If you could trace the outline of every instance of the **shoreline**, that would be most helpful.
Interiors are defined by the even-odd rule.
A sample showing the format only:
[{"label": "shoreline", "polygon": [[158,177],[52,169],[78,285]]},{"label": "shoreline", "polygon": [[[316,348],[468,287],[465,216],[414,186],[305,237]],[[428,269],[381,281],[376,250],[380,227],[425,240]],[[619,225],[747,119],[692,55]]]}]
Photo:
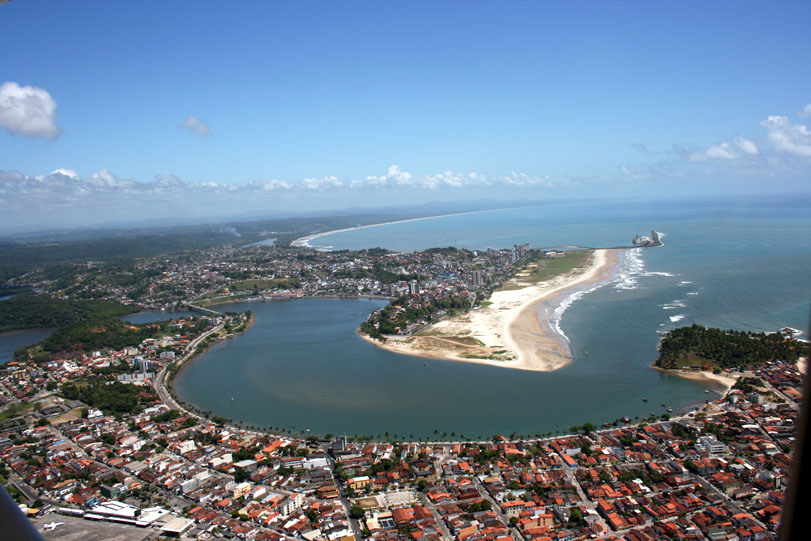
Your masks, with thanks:
[{"label": "shoreline", "polygon": [[388,225],[418,221],[436,218],[440,218],[490,212],[512,210],[524,208],[533,208],[538,205],[523,207],[509,207],[493,209],[462,212],[411,218],[358,226],[351,227],[315,233],[292,240],[289,246],[296,247],[314,248],[309,244],[309,241],[325,236],[333,234],[357,230]]},{"label": "shoreline", "polygon": [[267,300],[263,299],[237,299],[220,301],[203,305],[201,306],[205,308],[212,306],[234,303],[272,302],[286,302],[309,299],[321,299],[325,298],[346,299],[360,299],[383,300],[391,301],[393,297],[380,296],[376,295],[304,295],[299,297],[272,299]]},{"label": "shoreline", "polygon": [[725,398],[732,388],[738,381],[737,377],[720,374],[715,374],[709,370],[694,371],[679,369],[667,369],[652,365],[651,368],[659,372],[696,381],[710,382],[721,386],[725,389],[720,398]]},{"label": "shoreline", "polygon": [[[586,268],[515,290],[503,290],[492,293],[489,306],[438,322],[407,338],[387,337],[386,342],[379,342],[362,333],[356,332],[365,341],[392,352],[426,358],[482,364],[499,367],[544,372],[557,370],[570,363],[572,359],[567,339],[549,324],[556,312],[549,307],[560,307],[570,296],[595,289],[611,278],[619,262],[618,249],[593,250],[592,259]],[[461,348],[470,350],[467,354],[456,351]]]},{"label": "shoreline", "polygon": [[[208,351],[213,346],[225,340],[225,338],[221,338],[215,342],[212,342],[202,347],[198,346],[195,347],[192,354],[183,359],[181,363],[177,365],[178,369],[167,382],[165,375],[161,378],[159,384],[171,395],[176,396],[174,386],[174,382],[178,375],[189,366],[200,356]],[[255,323],[257,319],[256,314],[252,313],[246,323],[244,328],[233,336],[241,335],[250,329]],[[179,400],[175,397],[175,401]]]}]

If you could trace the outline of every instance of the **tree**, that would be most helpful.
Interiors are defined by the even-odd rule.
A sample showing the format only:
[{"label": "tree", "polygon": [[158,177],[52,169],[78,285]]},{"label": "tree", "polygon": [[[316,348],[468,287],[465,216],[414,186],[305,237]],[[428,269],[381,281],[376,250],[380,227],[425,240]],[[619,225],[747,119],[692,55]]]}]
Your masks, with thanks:
[{"label": "tree", "polygon": [[354,519],[360,519],[364,517],[365,513],[363,508],[359,506],[355,505],[350,508],[350,517]]},{"label": "tree", "polygon": [[240,483],[248,479],[249,478],[249,474],[248,473],[245,469],[237,467],[236,469],[235,467],[234,478],[235,482]]}]

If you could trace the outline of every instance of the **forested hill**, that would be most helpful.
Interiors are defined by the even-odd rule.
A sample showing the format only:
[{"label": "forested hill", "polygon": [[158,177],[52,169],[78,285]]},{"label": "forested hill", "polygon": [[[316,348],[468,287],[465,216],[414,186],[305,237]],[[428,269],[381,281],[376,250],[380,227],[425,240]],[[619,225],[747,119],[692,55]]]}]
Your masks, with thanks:
[{"label": "forested hill", "polygon": [[669,332],[660,345],[660,355],[654,364],[659,367],[672,369],[685,367],[709,365],[713,368],[729,368],[777,360],[796,361],[804,351],[806,345],[792,338],[787,337],[780,333],[770,334],[708,328],[695,324],[690,327],[682,327]]},{"label": "forested hill", "polygon": [[44,295],[26,294],[21,294],[0,302],[0,332],[4,331],[37,327],[62,327],[92,318],[109,317],[129,314],[139,311],[137,307],[121,305],[115,302],[102,300],[72,301],[52,298]]}]

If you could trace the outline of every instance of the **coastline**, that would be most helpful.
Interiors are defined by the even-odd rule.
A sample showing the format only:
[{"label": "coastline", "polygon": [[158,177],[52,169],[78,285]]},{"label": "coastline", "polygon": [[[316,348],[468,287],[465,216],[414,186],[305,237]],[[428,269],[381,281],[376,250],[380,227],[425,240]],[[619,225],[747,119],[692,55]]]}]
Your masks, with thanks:
[{"label": "coastline", "polygon": [[345,228],[326,231],[315,233],[295,239],[289,244],[294,247],[307,247],[312,248],[308,241],[325,236],[333,234],[387,225],[419,221],[436,218],[440,218],[490,212],[512,210],[522,208],[533,208],[535,205],[526,207],[509,207],[474,211],[470,211],[446,214],[428,216],[391,221]]},{"label": "coastline", "polygon": [[396,353],[434,359],[467,362],[514,369],[546,372],[559,369],[572,361],[567,338],[552,328],[550,314],[570,296],[593,287],[611,277],[618,263],[618,249],[593,250],[590,262],[586,268],[515,290],[502,290],[494,292],[489,300],[490,305],[434,324],[414,335],[405,338],[387,337],[386,342],[379,342],[359,332],[362,339],[376,346]]},{"label": "coastline", "polygon": [[659,372],[696,381],[700,381],[714,383],[724,387],[724,391],[722,397],[726,396],[737,382],[738,378],[721,374],[715,374],[709,370],[693,371],[678,369],[667,369],[651,365],[651,368]]},{"label": "coastline", "polygon": [[[174,381],[179,374],[189,366],[200,356],[222,340],[221,339],[216,342],[209,343],[202,347],[196,346],[190,351],[188,355],[183,357],[177,366],[177,370],[167,378],[163,373],[158,377],[157,384],[167,391],[172,395],[175,395],[174,385]],[[234,334],[242,334],[251,328],[255,323],[257,319],[256,314],[252,313],[242,330]]]}]

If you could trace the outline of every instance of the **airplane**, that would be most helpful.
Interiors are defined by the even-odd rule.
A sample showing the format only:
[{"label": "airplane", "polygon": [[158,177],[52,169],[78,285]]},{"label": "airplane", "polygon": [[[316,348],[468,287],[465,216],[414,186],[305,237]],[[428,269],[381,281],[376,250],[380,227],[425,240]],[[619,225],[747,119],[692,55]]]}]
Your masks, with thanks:
[{"label": "airplane", "polygon": [[55,530],[58,526],[60,526],[64,524],[63,522],[52,522],[47,524],[46,524],[42,527],[46,530],[50,530],[51,531]]}]

